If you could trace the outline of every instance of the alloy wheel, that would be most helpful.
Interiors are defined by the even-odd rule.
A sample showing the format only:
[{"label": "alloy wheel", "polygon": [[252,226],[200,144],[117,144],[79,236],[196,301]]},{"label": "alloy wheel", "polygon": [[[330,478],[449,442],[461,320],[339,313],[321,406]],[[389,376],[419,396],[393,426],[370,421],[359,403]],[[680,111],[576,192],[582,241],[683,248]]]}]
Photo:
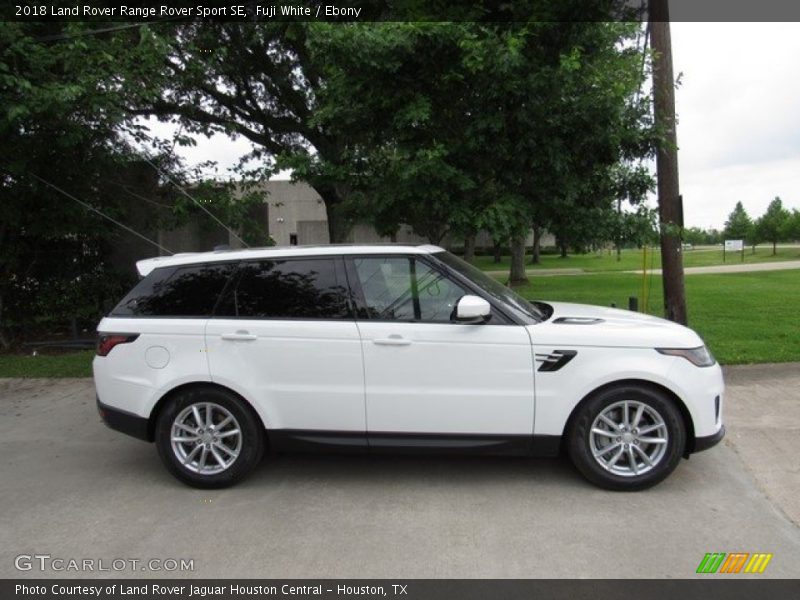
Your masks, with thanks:
[{"label": "alloy wheel", "polygon": [[669,438],[668,428],[664,419],[651,405],[635,400],[622,400],[609,405],[599,413],[592,424],[589,434],[589,446],[593,457],[602,468],[616,475],[627,477],[634,477],[642,475],[654,469],[663,459],[666,454]]},{"label": "alloy wheel", "polygon": [[213,475],[225,471],[236,461],[242,448],[242,433],[240,425],[232,413],[221,405],[211,402],[198,402],[185,407],[175,418],[171,426],[170,437],[172,450],[177,459],[188,470],[201,475]]}]

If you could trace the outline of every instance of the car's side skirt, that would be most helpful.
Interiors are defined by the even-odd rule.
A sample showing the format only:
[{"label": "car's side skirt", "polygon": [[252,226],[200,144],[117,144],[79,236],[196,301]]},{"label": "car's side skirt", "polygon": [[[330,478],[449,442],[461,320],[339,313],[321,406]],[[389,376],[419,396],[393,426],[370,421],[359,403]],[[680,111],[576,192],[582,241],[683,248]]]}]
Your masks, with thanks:
[{"label": "car's side skirt", "polygon": [[354,432],[311,430],[274,429],[267,432],[271,448],[279,452],[358,452],[414,454],[467,454],[546,457],[559,455],[561,437],[549,435],[453,434],[389,432]]}]

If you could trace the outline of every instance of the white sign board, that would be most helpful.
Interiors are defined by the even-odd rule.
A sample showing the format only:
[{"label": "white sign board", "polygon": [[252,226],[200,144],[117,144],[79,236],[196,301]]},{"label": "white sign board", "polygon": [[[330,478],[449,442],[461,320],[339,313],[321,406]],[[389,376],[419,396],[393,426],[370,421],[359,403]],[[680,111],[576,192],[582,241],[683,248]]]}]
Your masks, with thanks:
[{"label": "white sign board", "polygon": [[742,251],[744,247],[744,240],[725,240],[724,245],[725,243],[725,251]]}]

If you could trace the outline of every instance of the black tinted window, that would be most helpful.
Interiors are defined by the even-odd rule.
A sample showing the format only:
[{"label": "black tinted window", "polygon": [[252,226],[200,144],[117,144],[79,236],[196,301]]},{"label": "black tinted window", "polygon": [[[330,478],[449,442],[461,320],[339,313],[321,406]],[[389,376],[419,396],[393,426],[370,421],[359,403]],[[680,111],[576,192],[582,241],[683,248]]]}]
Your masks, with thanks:
[{"label": "black tinted window", "polygon": [[306,260],[265,260],[242,265],[235,285],[227,294],[217,311],[217,315],[256,318],[299,318],[326,319],[347,318],[349,314],[347,297],[348,291],[343,278],[337,276],[335,260],[331,259],[310,259]]},{"label": "black tinted window", "polygon": [[186,316],[207,317],[211,315],[218,298],[234,269],[232,264],[210,264],[181,267],[169,267],[156,269],[141,281],[112,311],[113,316]]}]

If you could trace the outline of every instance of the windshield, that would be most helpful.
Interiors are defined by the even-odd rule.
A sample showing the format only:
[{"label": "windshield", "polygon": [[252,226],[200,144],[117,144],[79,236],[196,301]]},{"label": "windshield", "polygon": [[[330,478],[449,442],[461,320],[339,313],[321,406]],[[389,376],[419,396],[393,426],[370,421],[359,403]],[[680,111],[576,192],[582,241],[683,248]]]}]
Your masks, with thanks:
[{"label": "windshield", "polygon": [[444,251],[433,254],[436,258],[477,285],[486,292],[525,317],[539,322],[544,320],[545,316],[539,308],[513,291],[479,269],[449,252]]}]

